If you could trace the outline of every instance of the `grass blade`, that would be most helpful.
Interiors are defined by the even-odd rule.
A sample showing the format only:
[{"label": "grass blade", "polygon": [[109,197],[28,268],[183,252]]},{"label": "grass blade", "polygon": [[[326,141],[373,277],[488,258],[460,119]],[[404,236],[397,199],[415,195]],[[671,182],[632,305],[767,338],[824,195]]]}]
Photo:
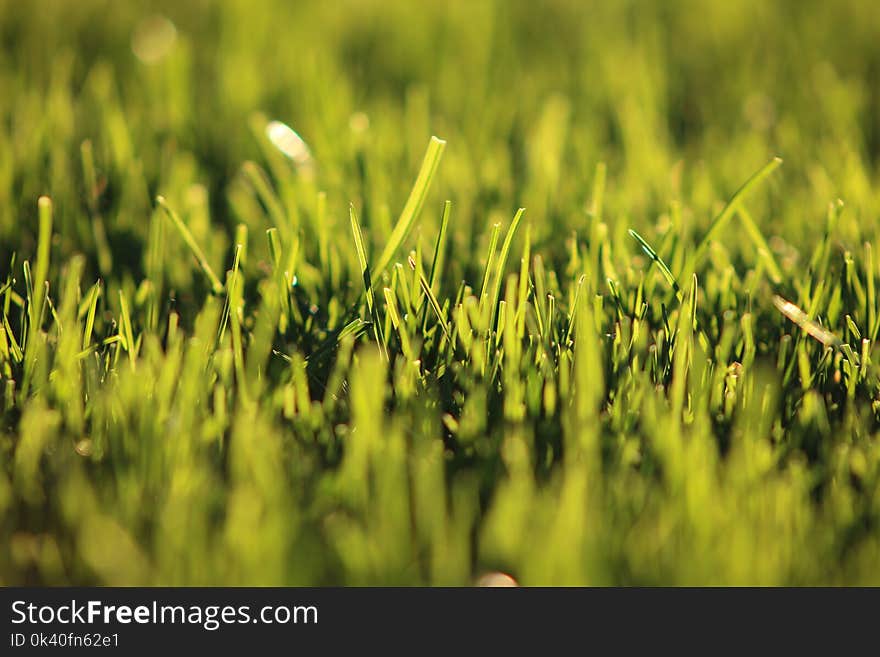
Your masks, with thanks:
[{"label": "grass blade", "polygon": [[653,262],[657,264],[667,281],[671,286],[675,294],[680,300],[682,295],[680,287],[677,282],[675,277],[669,268],[663,260],[649,244],[635,231],[629,228],[628,232],[641,246],[643,250]]},{"label": "grass blade", "polygon": [[52,201],[48,196],[41,196],[38,201],[38,219],[39,225],[37,255],[32,277],[33,295],[31,307],[31,324],[33,330],[37,330],[41,321],[44,290],[48,274],[52,232],[53,212]]},{"label": "grass blade", "polygon": [[408,236],[423,205],[446,145],[445,141],[436,137],[432,136],[414,185],[398,220],[385,247],[373,268],[374,276],[378,278],[383,273],[390,263],[396,252]]},{"label": "grass blade", "polygon": [[15,362],[21,362],[23,359],[23,353],[15,337],[6,315],[3,315],[3,326],[5,330],[12,355]]},{"label": "grass blade", "polygon": [[349,209],[351,227],[354,238],[359,264],[361,268],[368,309],[373,327],[374,336],[377,342],[380,353],[384,355],[387,361],[388,357],[383,347],[383,341],[380,334],[380,327],[378,313],[374,303],[374,298],[372,286],[372,279],[363,238],[355,210],[352,204]]},{"label": "grass blade", "polygon": [[759,257],[763,258],[771,279],[774,284],[779,284],[782,280],[782,272],[773,254],[762,233],[746,208],[740,204],[738,211],[743,227],[758,251]]},{"label": "grass blade", "polygon": [[97,281],[92,287],[89,293],[89,302],[82,339],[82,349],[85,350],[90,346],[93,332],[96,309],[101,290],[101,282]]},{"label": "grass blade", "polygon": [[500,229],[500,223],[493,224],[485,267],[480,289],[479,306],[482,313],[487,295],[490,275],[494,261]]},{"label": "grass blade", "polygon": [[135,359],[135,345],[127,297],[121,289],[119,292],[120,306],[120,333],[124,340],[124,347],[128,354],[130,362],[134,365]]},{"label": "grass blade", "polygon": [[236,245],[234,260],[232,269],[228,272],[227,279],[227,292],[225,301],[218,330],[217,345],[222,344],[225,336],[225,332],[229,322],[233,299],[233,295],[236,289],[238,282],[239,271],[242,255],[244,251],[244,246],[240,243]]},{"label": "grass blade", "polygon": [[402,352],[407,359],[412,359],[411,345],[408,334],[399,313],[394,292],[386,286],[383,291],[385,297],[387,310],[394,328],[398,333],[400,339]]},{"label": "grass blade", "polygon": [[[428,282],[425,278],[423,274],[419,273],[419,283],[423,292],[427,298],[437,317],[442,329],[448,338],[450,337],[449,328],[444,318],[442,309]],[[407,261],[413,270],[416,270],[416,262],[410,257]]]},{"label": "grass blade", "polygon": [[451,212],[451,201],[446,199],[442,213],[440,229],[435,246],[434,254],[431,267],[429,283],[433,290],[442,274],[442,269],[446,246],[446,239],[449,220]]},{"label": "grass blade", "polygon": [[190,249],[195,257],[200,267],[208,279],[211,285],[212,291],[215,295],[219,295],[223,293],[224,287],[210,266],[204,253],[182,220],[175,211],[171,209],[166,200],[163,196],[156,196],[157,203],[165,212],[177,229],[184,241]]},{"label": "grass blade", "polygon": [[494,329],[496,324],[498,309],[498,302],[504,275],[505,268],[512,242],[526,208],[519,208],[515,214],[504,240],[499,258],[496,274],[492,290],[492,297],[488,300],[492,305],[492,311],[489,326],[490,330]]},{"label": "grass blade", "polygon": [[706,234],[696,248],[693,263],[697,264],[707,249],[710,242],[721,229],[738,210],[741,202],[756,186],[782,164],[782,158],[776,157],[756,172],[737,190],[719,214],[713,220]]}]

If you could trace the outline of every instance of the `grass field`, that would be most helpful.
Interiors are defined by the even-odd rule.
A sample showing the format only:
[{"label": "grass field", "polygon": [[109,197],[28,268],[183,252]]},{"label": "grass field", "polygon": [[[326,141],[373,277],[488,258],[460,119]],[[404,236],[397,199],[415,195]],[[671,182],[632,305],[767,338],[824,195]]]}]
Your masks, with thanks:
[{"label": "grass field", "polygon": [[242,0],[166,2],[0,1],[0,584],[151,585],[467,585],[496,570],[529,585],[880,584],[880,65],[880,13],[870,0],[533,2],[476,0],[295,2]]}]

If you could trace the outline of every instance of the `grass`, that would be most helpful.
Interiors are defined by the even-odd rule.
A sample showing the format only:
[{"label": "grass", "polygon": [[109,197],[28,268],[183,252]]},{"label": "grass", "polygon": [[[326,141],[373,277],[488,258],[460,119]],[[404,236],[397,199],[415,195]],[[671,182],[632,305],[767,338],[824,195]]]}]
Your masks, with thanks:
[{"label": "grass", "polygon": [[0,2],[0,584],[468,585],[486,572],[503,571],[525,584],[880,584],[880,382],[877,241],[880,236],[880,16],[868,2],[659,2],[278,2],[74,3]]}]

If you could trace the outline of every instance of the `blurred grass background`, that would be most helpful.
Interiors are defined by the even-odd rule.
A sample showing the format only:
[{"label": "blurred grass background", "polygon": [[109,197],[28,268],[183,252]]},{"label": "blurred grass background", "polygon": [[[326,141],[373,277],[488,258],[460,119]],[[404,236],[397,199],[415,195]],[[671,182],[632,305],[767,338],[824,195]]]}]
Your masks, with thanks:
[{"label": "blurred grass background", "polygon": [[[729,584],[880,583],[880,449],[877,442],[878,378],[871,360],[878,315],[875,295],[880,143],[880,14],[868,0],[600,2],[543,1],[133,2],[0,0],[0,277],[5,280],[6,341],[19,335],[24,357],[4,356],[0,484],[0,581],[4,584],[467,584],[484,571],[501,569],[527,584]],[[517,207],[527,207],[528,247],[521,228],[507,265],[516,272],[524,255],[531,284],[527,303],[505,297],[525,318],[514,340],[474,322],[488,356],[451,351],[425,321],[406,319],[423,355],[414,377],[401,338],[384,338],[398,354],[387,364],[363,338],[321,351],[364,291],[347,215],[353,202],[374,257],[388,240],[432,134],[448,141],[439,172],[407,248],[430,263],[445,198],[452,202],[448,251],[436,292],[451,324],[483,278],[495,223],[508,227]],[[781,272],[777,277],[736,220],[725,226],[698,269],[698,302],[681,304],[626,231],[637,229],[679,275],[716,214],[746,178],[776,155],[785,163],[747,202]],[[239,369],[234,336],[214,342],[224,308],[153,200],[160,193],[177,209],[215,272],[232,269],[236,244],[242,244],[243,291],[233,321],[245,333],[246,368]],[[48,316],[39,332],[17,315],[15,298],[27,297],[21,263],[39,252],[38,196],[53,200]],[[296,245],[298,292],[279,309],[263,282],[272,278],[272,255],[263,233],[277,219],[286,255]],[[857,357],[825,348],[784,320],[769,299],[781,293],[849,344]],[[268,143],[262,130],[269,118],[291,125],[312,149],[314,172],[296,172]],[[81,359],[89,290],[101,279],[94,332],[101,346]],[[399,268],[381,281],[419,310],[418,283]],[[697,316],[676,361],[670,327],[685,327],[684,309]],[[301,304],[284,330],[272,331],[286,303]]]}]

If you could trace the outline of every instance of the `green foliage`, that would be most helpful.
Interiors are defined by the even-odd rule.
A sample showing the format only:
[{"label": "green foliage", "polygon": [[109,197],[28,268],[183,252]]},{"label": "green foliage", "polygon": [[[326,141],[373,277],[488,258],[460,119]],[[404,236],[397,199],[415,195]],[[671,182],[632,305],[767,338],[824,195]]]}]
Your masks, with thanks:
[{"label": "green foliage", "polygon": [[590,2],[223,1],[133,3],[0,1],[0,584],[468,584],[489,569],[507,571],[524,584],[880,584],[880,386],[876,246],[880,233],[880,12],[861,0]]}]

